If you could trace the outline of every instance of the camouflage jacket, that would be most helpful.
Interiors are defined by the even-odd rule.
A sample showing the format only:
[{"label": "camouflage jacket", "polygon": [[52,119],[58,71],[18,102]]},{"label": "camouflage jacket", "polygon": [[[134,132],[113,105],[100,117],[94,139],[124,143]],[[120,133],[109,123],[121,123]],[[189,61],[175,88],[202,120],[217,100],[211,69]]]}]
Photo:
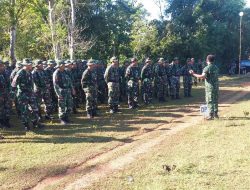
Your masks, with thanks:
[{"label": "camouflage jacket", "polygon": [[32,72],[32,75],[34,83],[34,89],[35,93],[37,91],[42,91],[46,90],[47,87],[49,87],[49,81],[47,77],[46,72],[43,70],[34,69]]},{"label": "camouflage jacket", "polygon": [[118,67],[115,67],[111,65],[109,66],[108,66],[105,72],[104,77],[106,83],[113,82],[115,83],[119,83],[120,78],[120,74],[119,69]]},{"label": "camouflage jacket", "polygon": [[23,69],[20,69],[15,76],[11,84],[13,88],[17,88],[17,97],[20,93],[24,93],[33,95],[33,88],[34,84],[33,79],[31,72],[29,72]]},{"label": "camouflage jacket", "polygon": [[97,76],[95,70],[93,70],[91,71],[88,67],[83,73],[81,81],[82,88],[89,88],[93,87],[92,88],[97,86]]},{"label": "camouflage jacket", "polygon": [[53,74],[53,81],[54,89],[57,95],[59,96],[63,96],[63,94],[65,91],[72,90],[73,88],[71,79],[65,70],[63,71],[58,70],[60,69],[56,69],[56,70]]},{"label": "camouflage jacket", "polygon": [[126,69],[126,72],[125,76],[127,80],[127,81],[131,81],[130,80],[134,82],[139,82],[140,76],[140,68],[137,66],[132,67],[131,65]]},{"label": "camouflage jacket", "polygon": [[149,79],[151,82],[153,80],[154,74],[152,65],[144,65],[141,72],[141,77],[142,81],[146,79]]}]

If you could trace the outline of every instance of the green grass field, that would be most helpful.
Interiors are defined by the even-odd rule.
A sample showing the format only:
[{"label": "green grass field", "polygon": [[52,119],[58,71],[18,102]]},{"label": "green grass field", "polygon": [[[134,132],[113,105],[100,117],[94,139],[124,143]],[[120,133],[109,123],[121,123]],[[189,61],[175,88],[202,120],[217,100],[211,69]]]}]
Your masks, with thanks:
[{"label": "green grass field", "polygon": [[[114,116],[106,113],[107,107],[101,107],[100,117],[91,121],[86,118],[84,112],[73,117],[75,124],[67,126],[62,126],[55,123],[46,123],[46,128],[42,130],[35,130],[26,134],[14,116],[12,123],[17,126],[9,130],[0,130],[1,134],[6,138],[0,141],[0,189],[26,189],[35,186],[38,182],[47,177],[65,173],[67,169],[80,165],[90,158],[109,150],[116,146],[132,141],[133,137],[141,134],[144,129],[153,130],[160,124],[164,124],[169,122],[174,118],[184,118],[185,110],[182,108],[189,107],[199,107],[199,105],[204,103],[204,91],[201,86],[193,90],[194,98],[166,102],[165,104],[160,104],[156,102],[152,105],[146,107],[142,106],[138,111],[131,111],[127,109],[126,105],[122,105],[122,113]],[[246,187],[247,183],[243,181],[247,178],[248,163],[247,152],[250,140],[248,140],[249,133],[247,129],[248,119],[242,115],[249,105],[248,99],[244,99],[241,103],[234,105],[234,108],[221,120],[212,122],[213,127],[204,125],[191,128],[179,135],[181,138],[172,137],[163,145],[159,148],[160,152],[156,152],[149,155],[128,168],[123,172],[113,176],[106,180],[102,181],[102,189],[128,189],[199,189],[211,187],[217,189],[221,189],[234,186],[225,186],[227,181],[232,180],[231,185],[235,179],[236,184],[243,180],[240,187]],[[233,78],[223,77],[221,85],[222,87],[222,93],[226,96],[235,93],[243,88],[239,85],[247,82],[249,78]],[[174,164],[178,167],[173,172],[169,173],[164,172],[162,168],[164,164]],[[127,177],[131,175],[135,179],[133,183],[127,183]],[[98,183],[92,189],[100,189]],[[240,174],[245,175],[238,178]],[[233,155],[238,156],[234,158]]]}]

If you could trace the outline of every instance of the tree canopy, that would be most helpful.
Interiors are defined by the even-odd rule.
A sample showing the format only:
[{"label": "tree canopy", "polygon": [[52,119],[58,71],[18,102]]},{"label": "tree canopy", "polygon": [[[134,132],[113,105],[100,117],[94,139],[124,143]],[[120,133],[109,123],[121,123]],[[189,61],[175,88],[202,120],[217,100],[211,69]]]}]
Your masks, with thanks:
[{"label": "tree canopy", "polygon": [[[226,67],[231,60],[237,58],[239,53],[239,36],[240,19],[239,14],[240,10],[244,12],[242,24],[242,34],[243,38],[242,43],[242,58],[248,58],[250,51],[248,42],[250,39],[250,10],[245,7],[245,0],[161,0],[154,1],[159,7],[159,20],[155,20],[151,21],[147,20],[147,12],[142,5],[133,0],[0,0],[0,10],[2,14],[0,18],[0,57],[4,58],[11,59],[10,51],[11,47],[17,59],[21,59],[25,57],[49,59],[54,58],[56,53],[58,58],[72,58],[76,59],[91,58],[106,60],[114,55],[123,60],[130,57],[135,56],[142,60],[149,56],[155,60],[159,57],[164,57],[170,59],[176,56],[184,60],[188,57],[203,58],[209,53],[214,53],[221,67]],[[70,55],[69,47],[75,54]]]}]

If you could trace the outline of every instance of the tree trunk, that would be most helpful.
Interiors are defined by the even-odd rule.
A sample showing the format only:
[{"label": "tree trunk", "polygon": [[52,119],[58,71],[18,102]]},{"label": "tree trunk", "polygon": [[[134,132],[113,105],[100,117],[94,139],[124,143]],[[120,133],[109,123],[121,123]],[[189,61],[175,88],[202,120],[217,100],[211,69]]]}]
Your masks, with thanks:
[{"label": "tree trunk", "polygon": [[14,0],[10,0],[11,7],[10,10],[11,25],[10,30],[10,46],[9,55],[12,63],[13,65],[16,61],[15,49],[16,37],[16,24],[15,11],[15,7],[16,1]]},{"label": "tree trunk", "polygon": [[71,23],[69,25],[69,51],[70,59],[73,60],[74,58],[74,38],[75,22],[75,4],[74,0],[70,0],[71,8]]},{"label": "tree trunk", "polygon": [[60,50],[57,38],[56,37],[56,26],[54,12],[54,0],[48,0],[49,12],[49,20],[51,32],[52,43],[53,47],[54,56],[55,60],[60,59]]}]

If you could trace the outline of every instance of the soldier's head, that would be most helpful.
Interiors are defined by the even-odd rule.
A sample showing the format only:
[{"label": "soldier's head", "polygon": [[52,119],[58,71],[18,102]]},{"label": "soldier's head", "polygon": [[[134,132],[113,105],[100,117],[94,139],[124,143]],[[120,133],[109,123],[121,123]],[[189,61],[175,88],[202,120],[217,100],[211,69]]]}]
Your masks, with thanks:
[{"label": "soldier's head", "polygon": [[72,69],[73,65],[72,61],[70,60],[66,60],[65,63],[65,67],[69,69]]},{"label": "soldier's head", "polygon": [[47,61],[48,68],[49,67],[52,68],[50,67],[55,67],[56,63],[55,61],[50,59],[50,60]]},{"label": "soldier's head", "polygon": [[130,65],[129,60],[125,60],[123,64],[124,64],[125,67],[128,67]]},{"label": "soldier's head", "polygon": [[95,60],[91,59],[89,61],[88,59],[87,65],[90,70],[93,70],[95,67]]},{"label": "soldier's head", "polygon": [[163,65],[165,61],[164,62],[164,58],[159,58],[158,63],[158,64]]},{"label": "soldier's head", "polygon": [[146,66],[147,65],[152,64],[152,60],[149,58],[148,57],[145,61]]},{"label": "soldier's head", "polygon": [[63,60],[57,60],[56,63],[57,63],[56,68],[57,68],[61,71],[64,71],[65,69],[65,61]]},{"label": "soldier's head", "polygon": [[72,60],[72,67],[73,69],[77,68],[77,61],[76,60]]},{"label": "soldier's head", "polygon": [[191,58],[191,64],[194,64],[195,63],[195,59],[193,58]]},{"label": "soldier's head", "polygon": [[210,54],[210,55],[207,56],[206,60],[207,64],[213,64],[215,60],[215,55]]},{"label": "soldier's head", "polygon": [[43,61],[39,59],[37,59],[36,61],[35,59],[33,66],[39,70],[42,70],[43,68]]},{"label": "soldier's head", "polygon": [[24,70],[31,71],[33,68],[33,64],[31,59],[27,58],[25,58],[25,60],[24,58],[22,62],[23,68]]},{"label": "soldier's head", "polygon": [[47,61],[43,61],[42,63],[43,67],[44,70],[47,66]]},{"label": "soldier's head", "polygon": [[111,64],[114,66],[118,67],[119,66],[119,62],[117,58],[118,57],[112,57],[110,60]]},{"label": "soldier's head", "polygon": [[5,65],[4,65],[2,60],[0,60],[0,72],[3,72],[5,68]]},{"label": "soldier's head", "polygon": [[187,58],[186,63],[187,64],[191,64],[192,63],[190,58]]},{"label": "soldier's head", "polygon": [[179,58],[177,57],[175,57],[173,61],[175,65],[176,64],[179,64]]},{"label": "soldier's head", "polygon": [[133,66],[137,66],[138,62],[137,58],[132,58],[131,61],[131,65]]}]

